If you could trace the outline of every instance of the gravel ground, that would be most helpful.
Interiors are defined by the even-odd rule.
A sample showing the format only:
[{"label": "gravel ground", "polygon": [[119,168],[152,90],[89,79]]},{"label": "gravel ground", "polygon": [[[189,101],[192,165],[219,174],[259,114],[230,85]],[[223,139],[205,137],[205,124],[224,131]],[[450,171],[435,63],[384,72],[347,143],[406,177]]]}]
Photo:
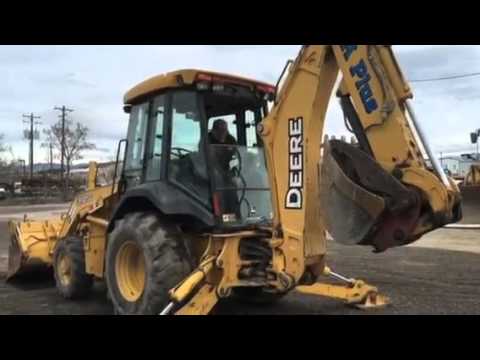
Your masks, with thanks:
[{"label": "gravel ground", "polygon": [[[232,314],[237,315],[260,314],[344,314],[348,315],[381,314],[397,315],[408,314],[421,315],[440,314],[465,314],[480,315],[480,234],[475,231],[440,230],[428,236],[415,246],[391,250],[387,254],[373,255],[369,249],[359,248],[343,247],[333,242],[329,244],[329,264],[335,271],[351,277],[359,278],[378,287],[383,294],[391,298],[393,304],[385,309],[366,313],[351,309],[336,301],[293,293],[273,306],[265,307],[253,307],[238,304],[230,301],[218,305],[216,313],[221,315]],[[106,296],[106,292],[102,283],[97,284],[91,297],[81,302],[71,302],[63,300],[57,293],[50,276],[40,276],[18,284],[6,284],[2,275],[5,271],[8,243],[7,224],[4,216],[17,215],[23,211],[36,211],[41,214],[50,213],[58,213],[62,205],[34,208],[0,209],[0,314],[31,314],[46,315],[50,314],[107,315],[113,313]]]}]

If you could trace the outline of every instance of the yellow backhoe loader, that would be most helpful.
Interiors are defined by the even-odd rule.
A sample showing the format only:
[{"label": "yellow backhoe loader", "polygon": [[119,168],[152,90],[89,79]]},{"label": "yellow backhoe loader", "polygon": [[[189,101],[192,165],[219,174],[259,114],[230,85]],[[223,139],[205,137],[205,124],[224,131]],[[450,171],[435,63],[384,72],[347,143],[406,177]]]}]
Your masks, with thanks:
[{"label": "yellow backhoe loader", "polygon": [[[458,186],[445,174],[431,152],[409,102],[412,93],[400,70],[390,46],[382,45],[303,45],[297,59],[288,63],[276,86],[235,76],[198,70],[177,71],[145,81],[125,94],[124,107],[130,118],[123,165],[118,168],[119,181],[104,187],[96,186],[96,166],[92,163],[88,191],[78,196],[67,214],[56,220],[11,222],[10,279],[37,263],[53,267],[58,290],[67,299],[86,297],[95,278],[105,280],[116,314],[209,314],[220,300],[233,297],[242,301],[270,303],[293,291],[337,299],[361,308],[375,308],[389,303],[374,286],[334,273],[326,264],[327,235],[345,245],[372,246],[375,253],[410,244],[429,232],[461,219],[461,204]],[[348,126],[358,140],[354,145],[339,141],[322,142],[327,107],[335,88]],[[319,282],[324,276],[343,282]],[[119,144],[117,164],[122,152]]]}]

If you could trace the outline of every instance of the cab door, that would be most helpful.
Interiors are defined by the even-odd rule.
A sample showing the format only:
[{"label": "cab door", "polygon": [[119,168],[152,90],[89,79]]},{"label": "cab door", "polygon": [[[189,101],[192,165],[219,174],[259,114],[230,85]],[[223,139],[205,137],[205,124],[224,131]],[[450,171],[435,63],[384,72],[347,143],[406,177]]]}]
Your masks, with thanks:
[{"label": "cab door", "polygon": [[165,155],[168,151],[168,146],[165,135],[168,116],[167,115],[167,94],[163,94],[153,98],[150,114],[150,120],[148,130],[149,137],[147,145],[148,150],[146,154],[147,157],[146,162],[145,182],[153,182],[163,180],[165,177]]},{"label": "cab door", "polygon": [[171,117],[169,129],[169,141],[168,154],[164,157],[168,158],[167,175],[169,182],[180,190],[184,192],[207,208],[211,207],[210,180],[207,168],[207,159],[204,152],[204,135],[202,129],[202,113],[200,109],[201,104],[198,95],[195,91],[180,90],[176,91],[171,94]]},{"label": "cab door", "polygon": [[133,106],[131,110],[128,133],[128,147],[125,162],[125,166],[124,175],[127,188],[135,187],[141,184],[143,179],[143,174],[146,156],[147,133],[149,114],[149,103],[146,102],[141,104]]}]

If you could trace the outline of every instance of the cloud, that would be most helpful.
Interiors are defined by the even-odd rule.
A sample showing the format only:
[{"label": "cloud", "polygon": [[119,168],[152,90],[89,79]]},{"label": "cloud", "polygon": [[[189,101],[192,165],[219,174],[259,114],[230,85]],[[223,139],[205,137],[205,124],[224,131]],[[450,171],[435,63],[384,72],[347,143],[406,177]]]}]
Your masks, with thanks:
[{"label": "cloud", "polygon": [[91,89],[96,87],[96,85],[90,82],[84,81],[78,79],[75,73],[65,73],[61,74],[55,73],[54,74],[48,73],[37,73],[32,76],[31,80],[39,86],[41,86],[47,82],[52,88],[54,86],[63,88],[67,86],[85,88]]},{"label": "cloud", "polygon": [[40,65],[45,65],[49,63],[57,61],[62,58],[62,47],[54,46],[37,46],[15,45],[8,46],[3,44],[0,48],[0,68],[21,68],[23,69],[36,68]]},{"label": "cloud", "polygon": [[[480,59],[480,47],[476,46],[429,46],[425,47],[398,47],[397,57],[407,77],[411,81],[435,78],[455,75],[480,71],[479,63]],[[456,101],[477,99],[480,94],[480,87],[479,78],[472,77],[438,82],[421,82],[412,84],[418,95],[429,97],[445,96],[445,98],[453,97]]]},{"label": "cloud", "polygon": [[[123,95],[134,85],[152,76],[183,68],[198,68],[236,74],[272,83],[276,82],[288,59],[296,58],[301,45],[274,46],[270,45],[207,45],[183,46],[169,45],[165,46],[0,46],[0,69],[2,76],[0,87],[0,133],[5,133],[5,141],[13,145],[15,153],[27,158],[28,144],[22,140],[23,132],[22,114],[33,112],[41,116],[45,128],[58,120],[58,112],[53,111],[53,107],[65,105],[74,109],[71,118],[90,127],[92,140],[114,153],[117,141],[125,136],[127,125],[127,118],[122,109]],[[479,126],[477,120],[478,100],[480,96],[480,80],[473,78],[444,82],[412,84],[415,94],[416,111],[435,150],[440,149],[451,149],[469,146],[468,133]],[[480,46],[394,46],[402,68],[409,79],[420,79],[469,72],[480,71]],[[343,116],[334,98],[328,113],[327,132],[347,135],[343,125]]]}]

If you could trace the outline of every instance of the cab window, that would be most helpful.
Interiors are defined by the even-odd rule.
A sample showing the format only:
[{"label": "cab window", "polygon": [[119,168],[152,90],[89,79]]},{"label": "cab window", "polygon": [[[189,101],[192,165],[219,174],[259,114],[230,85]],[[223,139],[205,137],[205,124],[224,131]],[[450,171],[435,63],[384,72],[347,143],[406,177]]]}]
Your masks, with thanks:
[{"label": "cab window", "polygon": [[151,143],[151,152],[148,160],[146,177],[147,181],[154,181],[160,179],[163,154],[164,135],[165,109],[165,95],[156,97],[153,103],[152,114],[152,127],[153,131]]},{"label": "cab window", "polygon": [[172,96],[172,113],[171,136],[171,144],[169,157],[168,174],[169,180],[192,194],[201,201],[208,204],[209,202],[209,177],[207,173],[206,160],[202,148],[201,116],[198,110],[198,98],[196,92],[184,91],[177,91]]},{"label": "cab window", "polygon": [[223,120],[227,123],[228,129],[229,134],[233,136],[237,141],[238,137],[237,118],[237,117],[234,113],[230,115],[213,117],[209,118],[208,123],[208,129],[210,133],[212,132],[214,124],[219,120]]},{"label": "cab window", "polygon": [[148,103],[139,105],[132,107],[128,133],[128,149],[125,170],[141,170],[143,166],[143,162],[145,155],[146,134],[148,121]]}]

